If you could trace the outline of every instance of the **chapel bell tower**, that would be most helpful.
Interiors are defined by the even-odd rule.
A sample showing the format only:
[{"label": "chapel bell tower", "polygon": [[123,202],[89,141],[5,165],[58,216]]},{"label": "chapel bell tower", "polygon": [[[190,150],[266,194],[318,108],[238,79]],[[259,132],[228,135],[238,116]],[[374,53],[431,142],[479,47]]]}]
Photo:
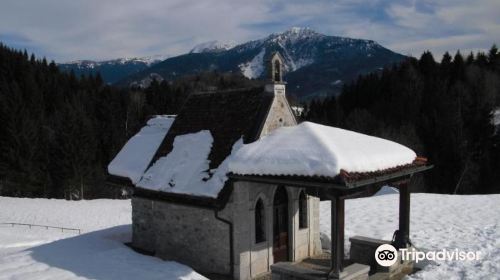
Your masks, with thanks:
[{"label": "chapel bell tower", "polygon": [[272,83],[283,83],[283,62],[284,62],[283,58],[280,54],[279,52],[274,52],[271,56],[271,57],[268,63],[268,76]]},{"label": "chapel bell tower", "polygon": [[267,71],[268,73],[267,78],[266,91],[272,93],[276,95],[285,95],[285,83],[283,80],[283,72],[284,60],[279,52],[274,52],[271,56],[267,63]]},{"label": "chapel bell tower", "polygon": [[286,84],[283,80],[284,60],[279,52],[273,52],[266,64],[267,68],[267,74],[265,88],[265,92],[273,97],[272,104],[261,131],[260,137],[262,137],[281,127],[297,125],[297,121],[285,95],[285,88]]}]

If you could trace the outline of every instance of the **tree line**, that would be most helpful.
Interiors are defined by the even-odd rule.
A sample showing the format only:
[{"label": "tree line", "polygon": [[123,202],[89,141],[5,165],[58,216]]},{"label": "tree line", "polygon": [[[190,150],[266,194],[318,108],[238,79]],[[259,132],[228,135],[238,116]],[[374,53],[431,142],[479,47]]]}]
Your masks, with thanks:
[{"label": "tree line", "polygon": [[344,86],[341,95],[321,100],[315,100],[307,105],[305,119],[312,121],[348,129],[393,140],[408,146],[415,150],[419,155],[426,156],[435,167],[416,183],[416,190],[429,192],[466,194],[477,193],[500,193],[500,133],[495,133],[495,128],[492,122],[492,115],[495,109],[500,107],[500,53],[494,45],[488,53],[470,54],[464,57],[459,51],[453,57],[448,53],[444,54],[440,62],[436,62],[431,52],[426,52],[419,58],[409,58],[403,63],[386,68],[380,72],[361,76],[355,81]]},{"label": "tree line", "polygon": [[72,73],[62,73],[54,62],[49,63],[44,59],[38,59],[24,51],[13,50],[0,43],[0,195],[81,199],[79,198],[120,197],[120,191],[106,185],[107,166],[126,141],[142,127],[150,116],[160,114],[176,114],[190,92],[218,88],[222,89],[247,86],[252,82],[238,76],[212,72],[184,78],[174,82],[154,82],[146,89],[120,89],[105,84],[99,75],[77,77]]},{"label": "tree line", "polygon": [[[127,140],[141,128],[150,116],[160,114],[176,114],[190,92],[247,87],[259,84],[238,74],[225,74],[210,72],[181,78],[175,81],[153,81],[148,88],[123,89],[104,84],[99,75],[77,77],[72,73],[62,73],[55,63],[40,59],[23,51],[14,50],[0,44],[0,195],[60,198],[76,198],[121,197],[120,190],[106,185],[106,167]],[[393,140],[413,148],[419,155],[427,156],[435,168],[417,182],[417,190],[444,193],[483,193],[500,192],[500,135],[495,134],[491,119],[493,110],[500,105],[500,54],[495,46],[486,54],[480,53],[463,56],[458,52],[453,58],[447,53],[437,63],[430,52],[425,52],[419,59],[411,58],[400,64],[386,68],[380,72],[366,75],[344,86],[340,96],[310,102],[305,105],[305,119],[316,122],[340,127]]]}]

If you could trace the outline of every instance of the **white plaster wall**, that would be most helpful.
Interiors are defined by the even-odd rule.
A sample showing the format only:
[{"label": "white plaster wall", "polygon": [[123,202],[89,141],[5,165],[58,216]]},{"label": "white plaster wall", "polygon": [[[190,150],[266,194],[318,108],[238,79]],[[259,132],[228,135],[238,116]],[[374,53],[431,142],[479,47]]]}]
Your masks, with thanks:
[{"label": "white plaster wall", "polygon": [[[234,190],[230,201],[232,210],[234,230],[235,254],[235,264],[234,275],[235,279],[249,279],[270,271],[270,266],[274,263],[272,250],[273,244],[273,199],[277,186],[273,185],[245,182],[235,182],[234,186]],[[298,204],[299,188],[286,187],[289,201],[289,207],[288,211],[289,217],[289,260],[294,261],[300,260],[319,252],[320,248],[319,243],[319,216],[316,220],[313,215],[319,215],[319,206],[318,199],[313,197],[308,196],[308,227],[304,229],[299,229]],[[255,241],[255,205],[258,198],[262,199],[265,207],[266,241],[256,244]]]}]

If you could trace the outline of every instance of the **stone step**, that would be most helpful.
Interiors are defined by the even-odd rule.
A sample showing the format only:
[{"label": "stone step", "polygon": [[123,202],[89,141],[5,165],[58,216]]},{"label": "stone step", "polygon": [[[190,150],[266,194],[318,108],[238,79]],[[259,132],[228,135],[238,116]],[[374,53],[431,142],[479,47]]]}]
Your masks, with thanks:
[{"label": "stone step", "polygon": [[271,272],[266,272],[268,273],[265,273],[253,278],[252,280],[270,280],[272,279],[272,275]]}]

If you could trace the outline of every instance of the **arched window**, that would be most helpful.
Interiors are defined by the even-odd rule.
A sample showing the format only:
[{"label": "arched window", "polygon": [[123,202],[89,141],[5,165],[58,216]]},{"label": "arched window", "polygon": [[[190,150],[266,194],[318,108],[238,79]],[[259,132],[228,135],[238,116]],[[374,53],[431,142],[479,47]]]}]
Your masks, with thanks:
[{"label": "arched window", "polygon": [[255,242],[258,243],[262,242],[266,240],[265,233],[265,211],[263,203],[261,199],[259,198],[256,204],[255,209]]},{"label": "arched window", "polygon": [[305,191],[301,191],[299,197],[299,228],[307,228],[308,226],[308,217],[307,210],[308,212],[307,202],[307,198],[304,192]]},{"label": "arched window", "polygon": [[274,64],[274,81],[277,82],[281,82],[281,67],[280,62],[279,60],[275,60]]}]

